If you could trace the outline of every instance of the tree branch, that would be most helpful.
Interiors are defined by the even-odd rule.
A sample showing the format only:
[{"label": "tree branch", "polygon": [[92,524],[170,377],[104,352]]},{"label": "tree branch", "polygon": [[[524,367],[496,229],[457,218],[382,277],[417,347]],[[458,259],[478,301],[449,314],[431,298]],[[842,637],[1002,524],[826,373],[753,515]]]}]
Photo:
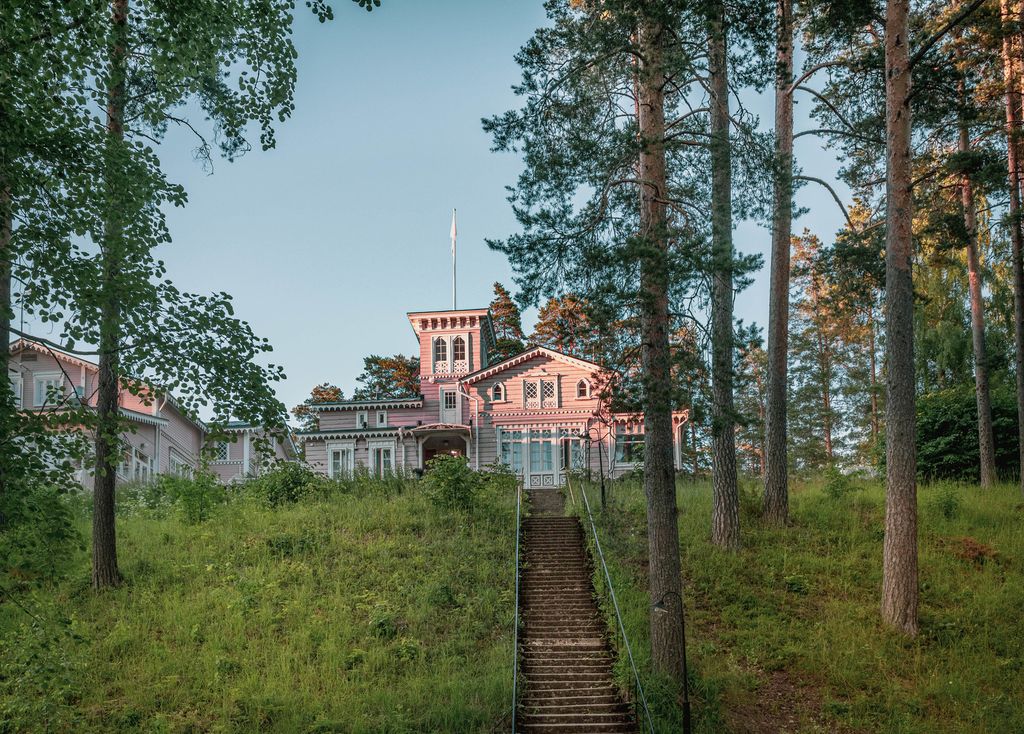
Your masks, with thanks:
[{"label": "tree branch", "polygon": [[972,14],[983,4],[984,0],[976,0],[964,8],[926,41],[911,58],[908,64],[908,69],[912,69],[942,37]]}]

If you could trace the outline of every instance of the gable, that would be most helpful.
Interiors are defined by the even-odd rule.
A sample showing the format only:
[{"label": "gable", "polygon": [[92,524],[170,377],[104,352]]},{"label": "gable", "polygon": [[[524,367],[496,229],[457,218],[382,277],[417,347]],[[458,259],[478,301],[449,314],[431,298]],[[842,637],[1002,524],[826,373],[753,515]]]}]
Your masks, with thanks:
[{"label": "gable", "polygon": [[563,371],[567,370],[590,376],[611,372],[596,363],[568,355],[543,347],[534,347],[498,363],[466,376],[459,381],[467,386],[486,380],[492,383],[497,376],[510,374],[514,375],[521,372],[523,367],[529,369],[532,363],[536,361],[540,368],[547,364],[559,364],[558,369]]}]

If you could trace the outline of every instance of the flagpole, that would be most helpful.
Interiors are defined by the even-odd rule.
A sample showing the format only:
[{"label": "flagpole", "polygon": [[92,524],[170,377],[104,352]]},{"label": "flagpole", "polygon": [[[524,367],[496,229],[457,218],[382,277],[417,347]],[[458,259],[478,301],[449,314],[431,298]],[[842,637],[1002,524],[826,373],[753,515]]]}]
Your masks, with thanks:
[{"label": "flagpole", "polygon": [[457,251],[456,244],[457,238],[456,211],[454,208],[453,213],[451,231],[450,235],[452,244],[452,286],[453,310],[457,310],[457,275],[456,271]]}]

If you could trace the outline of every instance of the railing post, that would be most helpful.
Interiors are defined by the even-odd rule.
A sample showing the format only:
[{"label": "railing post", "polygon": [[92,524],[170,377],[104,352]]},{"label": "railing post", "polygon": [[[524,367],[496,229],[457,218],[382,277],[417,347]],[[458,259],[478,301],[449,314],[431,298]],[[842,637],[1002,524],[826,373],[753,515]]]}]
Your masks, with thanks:
[{"label": "railing post", "polygon": [[522,487],[517,478],[516,489],[516,529],[515,552],[515,599],[514,622],[513,669],[513,680],[511,726],[512,734],[516,734],[516,721],[518,698],[517,694],[518,674],[518,642],[519,618],[520,569],[521,506],[521,497]]}]

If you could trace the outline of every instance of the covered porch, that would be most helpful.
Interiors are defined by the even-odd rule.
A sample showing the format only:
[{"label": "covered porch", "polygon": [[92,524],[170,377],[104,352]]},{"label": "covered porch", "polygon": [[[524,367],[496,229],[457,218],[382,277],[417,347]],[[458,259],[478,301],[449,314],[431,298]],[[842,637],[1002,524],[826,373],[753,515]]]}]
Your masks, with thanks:
[{"label": "covered porch", "polygon": [[472,442],[470,426],[461,424],[436,423],[420,426],[409,431],[416,439],[419,469],[425,469],[429,461],[439,455],[445,455],[469,457]]}]

